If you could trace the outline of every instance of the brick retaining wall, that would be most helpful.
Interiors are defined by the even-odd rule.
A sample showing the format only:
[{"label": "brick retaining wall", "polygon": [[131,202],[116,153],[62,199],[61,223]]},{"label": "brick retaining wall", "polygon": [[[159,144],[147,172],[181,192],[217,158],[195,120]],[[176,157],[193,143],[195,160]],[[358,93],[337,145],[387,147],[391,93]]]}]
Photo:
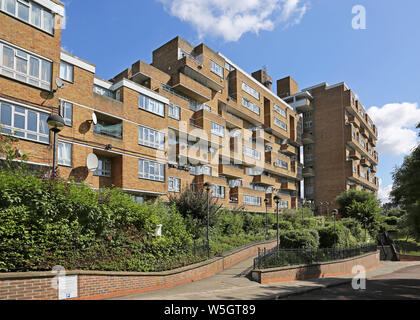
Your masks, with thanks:
[{"label": "brick retaining wall", "polygon": [[420,256],[410,255],[401,254],[397,254],[398,256],[398,260],[402,262],[419,261],[420,261]]},{"label": "brick retaining wall", "polygon": [[367,271],[380,265],[380,252],[379,252],[362,255],[358,257],[331,262],[322,263],[310,265],[289,266],[285,267],[256,270],[252,270],[252,276],[254,280],[262,284],[277,282],[311,279],[338,276],[347,274],[351,274],[354,266],[359,265],[364,266]]},{"label": "brick retaining wall", "polygon": [[[78,299],[99,299],[110,298],[171,287],[198,280],[212,275],[225,269],[226,268],[258,253],[258,250],[270,249],[276,246],[276,241],[270,241],[246,246],[236,249],[204,262],[169,271],[161,272],[109,272],[87,271],[75,271],[67,272],[66,275],[78,275]],[[53,288],[53,283],[56,283],[56,274],[49,272],[29,272],[25,273],[4,273],[0,274],[0,300],[58,300],[58,290]]]}]

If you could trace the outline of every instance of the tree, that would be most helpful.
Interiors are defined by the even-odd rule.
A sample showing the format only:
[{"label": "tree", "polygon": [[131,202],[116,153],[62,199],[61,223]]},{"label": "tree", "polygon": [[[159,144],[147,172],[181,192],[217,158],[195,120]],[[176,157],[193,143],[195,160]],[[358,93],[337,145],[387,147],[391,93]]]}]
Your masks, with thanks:
[{"label": "tree", "polygon": [[14,137],[10,135],[4,135],[0,125],[0,156],[5,158],[4,166],[9,170],[15,168],[19,167],[24,168],[24,164],[19,164],[14,161],[17,160],[27,161],[27,157],[26,154],[21,154],[21,152],[17,149],[16,145],[19,139]]}]

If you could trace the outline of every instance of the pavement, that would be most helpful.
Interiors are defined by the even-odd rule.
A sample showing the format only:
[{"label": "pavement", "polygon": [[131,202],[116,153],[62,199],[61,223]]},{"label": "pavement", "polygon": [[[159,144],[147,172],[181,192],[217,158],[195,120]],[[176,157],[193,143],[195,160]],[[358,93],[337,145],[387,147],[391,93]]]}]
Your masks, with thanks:
[{"label": "pavement", "polygon": [[[342,285],[351,283],[354,275],[348,275],[310,280],[304,280],[274,283],[270,284],[260,284],[249,279],[247,275],[251,269],[253,264],[253,256],[210,277],[186,284],[170,288],[115,298],[113,300],[271,300],[280,299],[318,290]],[[402,262],[382,261],[379,267],[367,272],[367,279],[388,275],[396,272],[407,267],[420,266],[420,262]]]}]

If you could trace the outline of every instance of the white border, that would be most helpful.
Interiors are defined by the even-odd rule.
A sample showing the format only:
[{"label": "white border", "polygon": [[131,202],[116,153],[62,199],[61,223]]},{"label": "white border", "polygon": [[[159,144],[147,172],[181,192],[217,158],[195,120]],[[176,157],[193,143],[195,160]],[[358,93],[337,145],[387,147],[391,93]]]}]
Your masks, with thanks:
[{"label": "white border", "polygon": [[62,61],[66,62],[83,69],[88,71],[95,74],[96,70],[95,66],[90,64],[86,62],[81,60],[81,59],[76,57],[62,51],[60,57]]},{"label": "white border", "polygon": [[65,10],[64,6],[62,6],[50,0],[31,0],[31,1],[39,4],[47,8],[53,12],[58,14],[63,17],[65,16]]},{"label": "white border", "polygon": [[125,79],[124,79],[119,82],[114,84],[110,89],[110,90],[114,91],[122,87],[126,87],[152,98],[161,102],[168,105],[170,103],[169,99],[158,94],[132,81]]}]

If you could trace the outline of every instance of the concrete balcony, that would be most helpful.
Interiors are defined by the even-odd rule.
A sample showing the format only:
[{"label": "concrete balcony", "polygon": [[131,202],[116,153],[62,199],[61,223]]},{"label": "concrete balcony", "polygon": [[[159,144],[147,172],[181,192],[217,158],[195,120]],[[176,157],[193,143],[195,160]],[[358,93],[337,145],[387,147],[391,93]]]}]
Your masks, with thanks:
[{"label": "concrete balcony", "polygon": [[275,137],[269,133],[264,130],[260,129],[262,130],[257,130],[253,131],[253,139],[257,139],[258,138],[262,139],[266,142],[271,143],[275,143]]},{"label": "concrete balcony", "polygon": [[254,176],[253,183],[258,185],[269,186],[273,186],[276,184],[276,180],[275,178],[264,175],[257,175],[259,176]]},{"label": "concrete balcony", "polygon": [[364,167],[370,167],[370,164],[368,160],[366,159],[361,159],[360,161],[360,165]]},{"label": "concrete balcony", "polygon": [[296,109],[297,112],[306,112],[311,111],[313,110],[313,106],[310,100],[306,98],[304,99],[298,100],[295,102],[289,103],[289,105]]},{"label": "concrete balcony", "polygon": [[302,135],[302,141],[304,145],[309,144],[314,144],[315,142],[315,140],[313,134],[307,132]]},{"label": "concrete balcony", "polygon": [[367,128],[362,127],[359,129],[359,133],[366,138],[369,138],[369,134],[366,129]]},{"label": "concrete balcony", "polygon": [[244,169],[238,168],[230,165],[226,165],[220,164],[219,167],[219,176],[225,176],[231,178],[236,178],[238,179],[243,177],[244,175]]},{"label": "concrete balcony", "polygon": [[355,150],[351,150],[353,151],[350,151],[349,156],[350,159],[356,160],[360,160],[361,158],[361,156],[359,152]]},{"label": "concrete balcony", "polygon": [[209,153],[204,150],[201,150],[200,148],[193,146],[189,146],[185,144],[181,143],[176,145],[176,154],[178,157],[179,161],[183,162],[189,159],[193,159],[193,160],[202,164],[206,164],[209,163]]},{"label": "concrete balcony", "polygon": [[226,178],[220,177],[211,176],[202,174],[203,175],[198,175],[194,177],[193,182],[195,186],[201,187],[207,182],[208,182],[214,185],[225,186],[227,190],[228,187]]},{"label": "concrete balcony", "polygon": [[371,172],[376,173],[377,171],[376,166],[372,165],[370,167]]},{"label": "concrete balcony", "polygon": [[368,138],[370,139],[368,140],[371,145],[375,147],[376,147],[376,139],[372,138]]},{"label": "concrete balcony", "polygon": [[177,91],[201,103],[207,102],[212,99],[212,94],[211,90],[195,80],[187,76],[182,73],[177,73],[172,78],[172,88]]},{"label": "concrete balcony", "polygon": [[236,116],[231,113],[224,110],[222,110],[220,114],[222,118],[226,121],[226,127],[229,129],[240,129],[244,128],[244,124],[242,119]]},{"label": "concrete balcony", "polygon": [[282,183],[281,184],[281,188],[282,190],[293,191],[297,191],[297,188],[295,184],[290,182],[284,182]]},{"label": "concrete balcony", "polygon": [[354,116],[349,116],[348,118],[348,122],[352,124],[357,128],[360,128],[360,121]]},{"label": "concrete balcony", "polygon": [[297,155],[296,147],[293,146],[288,144],[282,144],[279,151],[284,154],[291,156],[293,156]]},{"label": "concrete balcony", "polygon": [[375,154],[371,155],[366,148],[362,146],[357,138],[357,137],[352,135],[352,128],[348,126],[347,125],[346,132],[346,136],[347,144],[352,148],[356,150],[360,153],[360,155],[365,157],[374,164],[377,165],[379,161],[375,158]]},{"label": "concrete balcony", "polygon": [[315,177],[315,173],[314,169],[310,167],[307,167],[303,169],[302,172],[303,177]]}]

